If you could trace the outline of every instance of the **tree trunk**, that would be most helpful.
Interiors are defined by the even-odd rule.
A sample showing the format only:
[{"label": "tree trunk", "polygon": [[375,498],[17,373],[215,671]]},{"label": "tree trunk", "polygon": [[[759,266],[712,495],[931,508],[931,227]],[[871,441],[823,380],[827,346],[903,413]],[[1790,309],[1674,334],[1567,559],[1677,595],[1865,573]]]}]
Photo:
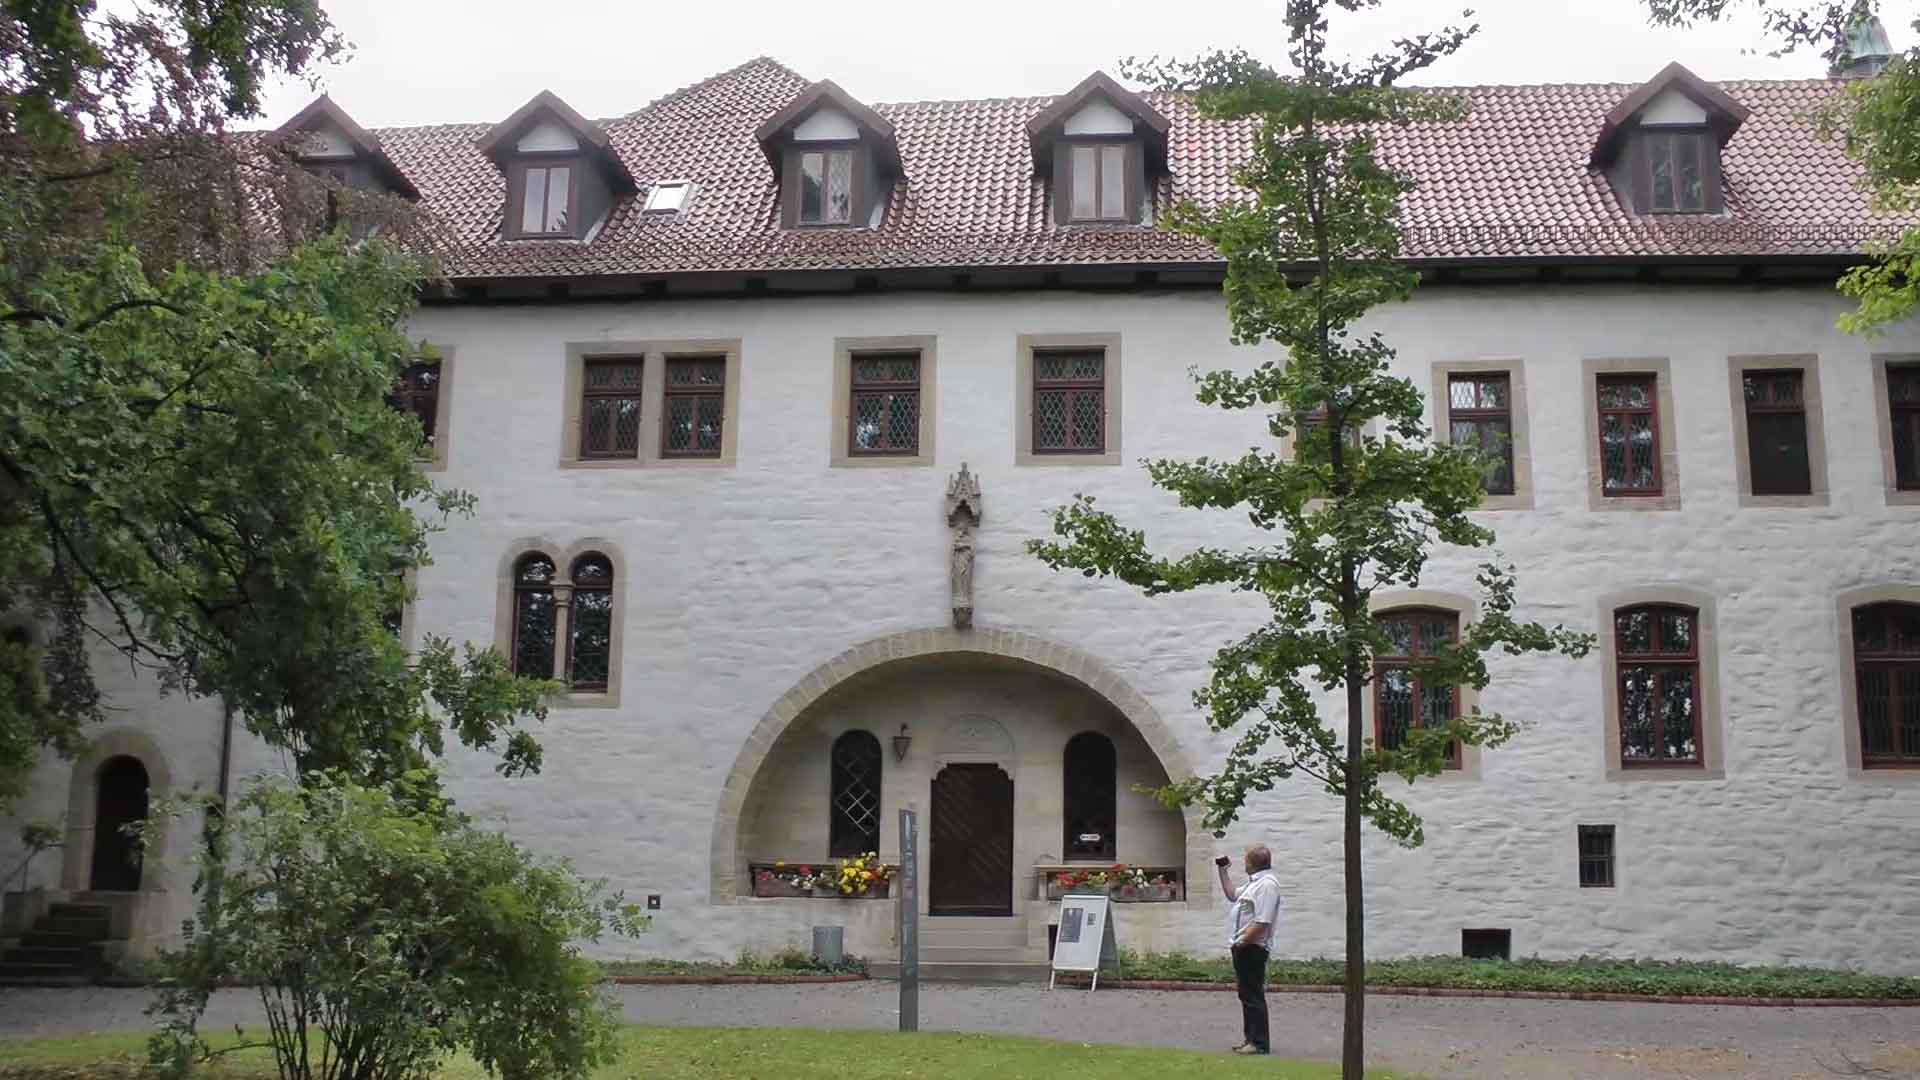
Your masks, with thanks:
[{"label": "tree trunk", "polygon": [[1344,863],[1346,932],[1345,1013],[1343,1035],[1342,1080],[1361,1080],[1364,1076],[1364,901],[1361,839],[1362,809],[1360,782],[1363,727],[1361,708],[1362,686],[1354,651],[1349,647],[1346,685],[1348,713],[1347,765],[1344,816]]}]

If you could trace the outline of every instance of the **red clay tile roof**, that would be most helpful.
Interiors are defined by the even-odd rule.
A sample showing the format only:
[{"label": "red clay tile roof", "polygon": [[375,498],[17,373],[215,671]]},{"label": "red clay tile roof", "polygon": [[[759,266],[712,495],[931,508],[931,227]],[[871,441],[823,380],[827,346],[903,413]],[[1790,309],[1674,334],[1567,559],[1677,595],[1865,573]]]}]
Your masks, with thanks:
[{"label": "red clay tile roof", "polygon": [[[1013,98],[876,105],[874,111],[893,125],[904,168],[879,228],[781,230],[774,177],[754,132],[811,84],[772,59],[759,58],[657,100],[630,115],[602,122],[612,147],[642,190],[619,201],[586,242],[498,239],[505,198],[503,175],[477,148],[492,125],[483,123],[379,130],[380,144],[459,239],[448,270],[462,279],[729,272],[1211,264],[1218,258],[1207,246],[1147,226],[1057,226],[1047,212],[1045,183],[1036,175],[1025,127],[1053,98]],[[1871,213],[1856,167],[1836,144],[1818,140],[1805,114],[1843,85],[1831,80],[1717,84],[1752,113],[1725,150],[1726,217],[1644,220],[1629,213],[1587,159],[1608,112],[1639,87],[1625,84],[1469,87],[1472,113],[1463,123],[1388,130],[1380,136],[1383,156],[1414,174],[1421,187],[1406,198],[1407,257],[1440,261],[1617,258],[1846,256],[1907,222]],[[1142,96],[1169,119],[1169,175],[1157,184],[1157,205],[1187,196],[1208,202],[1232,196],[1232,169],[1250,152],[1251,126],[1202,120],[1182,95],[1154,92]],[[680,215],[641,214],[651,183],[691,179],[697,188]]]}]

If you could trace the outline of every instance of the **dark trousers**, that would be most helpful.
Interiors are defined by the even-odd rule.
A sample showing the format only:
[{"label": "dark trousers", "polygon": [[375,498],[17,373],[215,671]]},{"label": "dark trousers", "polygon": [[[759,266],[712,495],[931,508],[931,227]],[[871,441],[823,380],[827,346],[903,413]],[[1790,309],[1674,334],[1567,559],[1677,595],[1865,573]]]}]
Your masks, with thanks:
[{"label": "dark trousers", "polygon": [[1243,1033],[1246,1041],[1261,1051],[1269,1051],[1269,1021],[1264,989],[1269,951],[1265,947],[1248,945],[1233,948],[1232,955],[1237,990],[1243,1013]]}]

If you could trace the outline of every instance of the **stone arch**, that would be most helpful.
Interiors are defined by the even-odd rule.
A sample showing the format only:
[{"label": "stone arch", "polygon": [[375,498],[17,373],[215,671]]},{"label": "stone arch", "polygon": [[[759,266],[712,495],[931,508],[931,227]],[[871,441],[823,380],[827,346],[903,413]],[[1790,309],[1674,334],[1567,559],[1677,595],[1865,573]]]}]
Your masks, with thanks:
[{"label": "stone arch", "polygon": [[[1173,732],[1149,702],[1102,662],[1078,649],[1022,632],[979,628],[960,630],[945,626],[890,634],[853,646],[808,673],[765,712],[743,744],[723,784],[710,842],[710,902],[719,906],[735,902],[734,884],[746,870],[738,849],[740,823],[750,788],[779,737],[813,704],[836,687],[858,675],[901,661],[944,654],[1012,659],[1051,671],[1083,686],[1119,711],[1143,738],[1170,779],[1193,776],[1193,768]],[[1190,906],[1211,903],[1211,870],[1205,854],[1213,843],[1197,809],[1182,810],[1187,832],[1186,855],[1187,898]]]},{"label": "stone arch", "polygon": [[[123,728],[102,732],[74,760],[70,784],[66,836],[62,852],[62,888],[72,892],[88,891],[94,856],[96,815],[99,801],[99,779],[102,767],[115,758],[133,758],[146,770],[150,806],[175,793],[168,761],[158,742],[145,732]],[[167,829],[155,830],[141,860],[148,869],[141,875],[140,892],[162,891],[166,863]]]}]

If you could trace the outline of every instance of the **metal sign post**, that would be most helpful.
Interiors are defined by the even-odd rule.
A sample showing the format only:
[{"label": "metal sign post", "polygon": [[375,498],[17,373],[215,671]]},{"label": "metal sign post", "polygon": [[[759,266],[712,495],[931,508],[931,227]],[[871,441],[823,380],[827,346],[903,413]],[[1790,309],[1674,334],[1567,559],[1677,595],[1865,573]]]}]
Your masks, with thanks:
[{"label": "metal sign post", "polygon": [[904,1033],[918,1031],[918,921],[917,842],[915,815],[912,809],[900,809],[899,932],[900,953],[899,974],[899,1030]]}]

